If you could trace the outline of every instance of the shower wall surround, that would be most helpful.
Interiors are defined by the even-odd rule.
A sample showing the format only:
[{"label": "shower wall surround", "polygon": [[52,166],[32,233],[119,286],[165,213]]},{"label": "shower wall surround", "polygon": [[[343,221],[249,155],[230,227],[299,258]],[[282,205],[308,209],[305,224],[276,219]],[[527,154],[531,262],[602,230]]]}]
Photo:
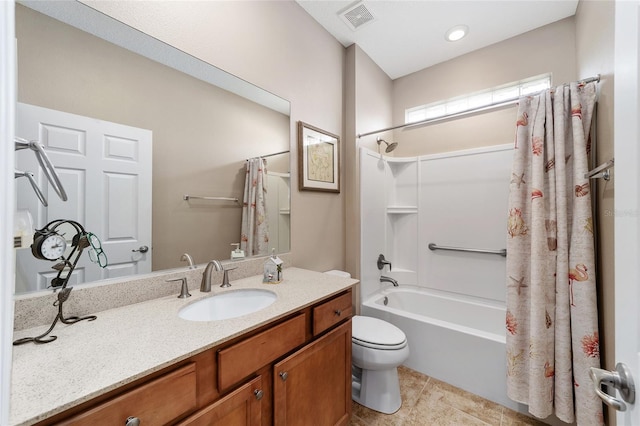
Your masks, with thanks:
[{"label": "shower wall surround", "polygon": [[392,270],[385,269],[382,274],[393,277],[402,285],[411,285],[504,303],[506,287],[505,257],[493,254],[468,253],[428,250],[429,242],[444,246],[498,250],[506,248],[507,197],[511,180],[511,165],[513,153],[513,144],[415,157],[399,158],[382,156],[373,151],[361,147],[362,235],[361,300],[365,300],[387,284],[378,282],[381,272],[376,268],[376,259],[381,252],[392,264]]}]

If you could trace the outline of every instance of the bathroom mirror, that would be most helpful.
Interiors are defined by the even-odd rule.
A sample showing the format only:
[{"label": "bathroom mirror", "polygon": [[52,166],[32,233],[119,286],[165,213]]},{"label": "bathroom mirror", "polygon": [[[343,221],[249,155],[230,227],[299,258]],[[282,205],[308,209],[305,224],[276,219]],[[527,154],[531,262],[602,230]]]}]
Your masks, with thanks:
[{"label": "bathroom mirror", "polygon": [[[246,159],[266,155],[270,177],[269,196],[270,244],[280,253],[289,251],[290,231],[289,181],[290,159],[290,133],[289,102],[75,1],[47,2],[35,1],[16,4],[16,31],[18,47],[18,102],[151,132],[151,208],[141,208],[151,229],[149,243],[140,238],[135,247],[150,246],[147,254],[138,250],[126,256],[140,259],[151,257],[151,268],[139,269],[126,260],[121,262],[109,253],[110,242],[118,240],[118,233],[101,225],[88,230],[99,235],[112,267],[95,272],[88,263],[85,282],[187,266],[181,255],[188,252],[197,265],[213,259],[229,259],[234,243],[240,242],[242,206]],[[75,217],[65,217],[85,224],[106,211],[90,213],[91,207],[101,202],[117,213],[118,198],[108,201],[91,199],[99,188],[87,188],[85,202],[77,204]],[[51,195],[48,209],[36,203],[33,208],[45,223],[61,215],[60,200]],[[29,286],[16,284],[16,293],[35,290]],[[18,183],[18,196],[30,190]]]}]

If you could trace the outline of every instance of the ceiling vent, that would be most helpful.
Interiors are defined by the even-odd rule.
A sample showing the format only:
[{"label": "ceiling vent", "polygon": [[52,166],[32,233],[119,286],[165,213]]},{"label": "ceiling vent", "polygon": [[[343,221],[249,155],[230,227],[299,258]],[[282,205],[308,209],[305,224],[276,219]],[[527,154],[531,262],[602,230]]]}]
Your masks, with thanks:
[{"label": "ceiling vent", "polygon": [[357,30],[363,26],[375,20],[374,16],[371,13],[364,4],[365,3],[361,1],[354,4],[350,6],[339,14],[341,18],[347,25],[353,31]]}]

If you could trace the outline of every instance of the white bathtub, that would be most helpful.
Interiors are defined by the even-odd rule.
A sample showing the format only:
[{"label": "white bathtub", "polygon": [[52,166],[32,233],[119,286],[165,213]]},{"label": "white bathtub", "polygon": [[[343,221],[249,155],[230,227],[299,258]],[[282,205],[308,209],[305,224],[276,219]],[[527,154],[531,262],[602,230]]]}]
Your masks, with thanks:
[{"label": "white bathtub", "polygon": [[506,394],[505,313],[504,305],[497,302],[410,286],[402,286],[383,289],[363,302],[361,314],[386,320],[400,328],[407,336],[410,349],[410,356],[404,365],[412,369],[518,411],[527,412],[525,407],[510,400]]}]

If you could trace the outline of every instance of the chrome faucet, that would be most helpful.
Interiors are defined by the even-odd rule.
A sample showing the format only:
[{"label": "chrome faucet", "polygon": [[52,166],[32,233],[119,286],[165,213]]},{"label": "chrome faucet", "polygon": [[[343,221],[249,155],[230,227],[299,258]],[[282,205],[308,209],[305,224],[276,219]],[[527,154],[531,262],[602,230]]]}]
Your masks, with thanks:
[{"label": "chrome faucet", "polygon": [[388,282],[393,284],[393,286],[397,287],[399,286],[398,282],[394,279],[386,276],[380,276],[380,282]]},{"label": "chrome faucet", "polygon": [[180,261],[187,261],[188,263],[188,269],[194,269],[197,267],[194,265],[193,258],[187,253],[182,254]]},{"label": "chrome faucet", "polygon": [[204,271],[200,289],[201,292],[211,292],[211,276],[213,268],[217,271],[223,271],[224,269],[220,261],[216,260],[211,260],[207,265]]}]

